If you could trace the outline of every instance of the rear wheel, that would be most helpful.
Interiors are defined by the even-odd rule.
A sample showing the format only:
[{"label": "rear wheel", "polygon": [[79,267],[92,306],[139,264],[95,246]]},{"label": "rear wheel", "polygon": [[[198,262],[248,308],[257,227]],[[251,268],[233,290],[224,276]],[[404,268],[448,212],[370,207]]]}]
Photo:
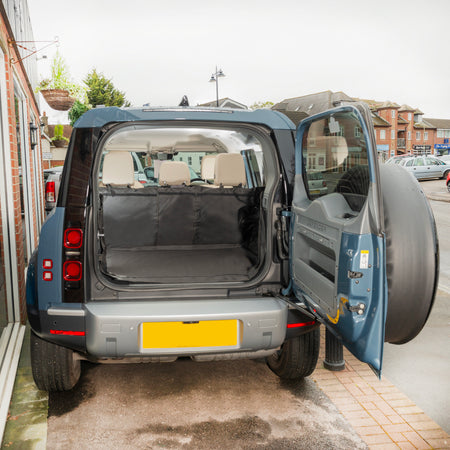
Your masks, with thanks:
[{"label": "rear wheel", "polygon": [[268,365],[271,370],[282,379],[289,380],[300,380],[310,375],[314,370],[316,366],[318,358],[320,345],[320,329],[316,328],[310,332],[296,337],[286,341],[282,346],[280,350],[266,359]]},{"label": "rear wheel", "polygon": [[40,338],[32,332],[30,339],[30,345],[31,361],[33,377],[37,387],[41,390],[50,391],[66,391],[72,389],[79,380],[81,372],[81,367],[80,360],[76,359],[75,354],[72,350],[46,341]]}]

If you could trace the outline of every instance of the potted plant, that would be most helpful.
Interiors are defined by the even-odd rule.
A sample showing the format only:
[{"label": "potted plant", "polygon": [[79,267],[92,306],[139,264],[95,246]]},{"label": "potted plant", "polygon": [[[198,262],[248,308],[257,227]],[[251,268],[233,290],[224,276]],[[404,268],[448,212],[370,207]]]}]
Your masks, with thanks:
[{"label": "potted plant", "polygon": [[71,82],[67,65],[63,57],[57,52],[53,59],[51,67],[51,77],[42,80],[36,89],[36,92],[41,92],[44,98],[51,108],[60,111],[66,111],[70,109],[78,96],[82,94],[83,88]]},{"label": "potted plant", "polygon": [[68,139],[63,135],[64,129],[63,125],[59,124],[55,126],[54,131],[54,135],[51,139],[52,142],[54,146],[60,148],[66,146],[69,141],[69,139]]}]

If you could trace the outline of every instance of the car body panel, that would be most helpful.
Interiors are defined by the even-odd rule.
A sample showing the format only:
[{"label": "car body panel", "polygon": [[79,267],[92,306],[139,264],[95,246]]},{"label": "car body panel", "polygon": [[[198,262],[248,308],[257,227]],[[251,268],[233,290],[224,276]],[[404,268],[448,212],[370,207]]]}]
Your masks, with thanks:
[{"label": "car body panel", "polygon": [[239,122],[244,123],[264,125],[271,129],[295,129],[291,120],[285,115],[277,111],[262,109],[254,111],[210,108],[135,108],[123,109],[114,107],[91,110],[82,115],[74,125],[74,128],[100,128],[110,123],[141,121],[151,120],[152,121],[176,121],[180,120],[201,121],[215,121],[227,123]]},{"label": "car body panel", "polygon": [[[116,357],[150,355],[175,355],[179,356],[186,355],[215,353],[244,352],[278,348],[286,337],[287,304],[276,298],[257,298],[217,299],[209,298],[177,301],[127,302],[91,302],[85,306],[87,337],[87,349],[90,355],[101,357]],[[142,323],[182,322],[187,327],[197,322],[222,320],[237,320],[239,324],[239,335],[238,344],[232,348],[225,346],[221,348],[211,347],[148,349],[142,347]]]}]

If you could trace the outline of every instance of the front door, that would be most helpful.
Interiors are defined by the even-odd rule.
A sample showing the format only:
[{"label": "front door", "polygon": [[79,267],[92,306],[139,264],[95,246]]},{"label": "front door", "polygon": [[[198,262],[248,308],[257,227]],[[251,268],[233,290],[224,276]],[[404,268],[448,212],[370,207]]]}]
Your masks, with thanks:
[{"label": "front door", "polygon": [[369,363],[378,374],[381,369],[387,299],[384,223],[375,140],[370,112],[366,106],[361,104],[351,104],[303,120],[297,129],[296,146],[296,172],[291,225],[291,276],[295,294],[343,343],[361,361]]}]

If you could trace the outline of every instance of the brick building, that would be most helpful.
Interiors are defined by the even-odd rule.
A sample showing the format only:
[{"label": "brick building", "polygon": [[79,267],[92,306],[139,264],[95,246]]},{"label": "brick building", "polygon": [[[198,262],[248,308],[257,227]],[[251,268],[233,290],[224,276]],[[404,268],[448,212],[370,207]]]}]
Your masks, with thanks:
[{"label": "brick building", "polygon": [[42,159],[39,135],[39,112],[34,90],[37,82],[36,55],[28,56],[32,53],[33,37],[27,4],[26,0],[3,0],[0,6],[0,200],[0,388],[0,438],[3,431],[17,364],[17,353],[20,349],[26,320],[25,303],[25,276],[26,266],[37,243],[40,229],[44,216],[43,200]]},{"label": "brick building", "polygon": [[362,101],[368,104],[372,112],[372,118],[374,126],[379,157],[383,162],[392,156],[407,154],[440,154],[450,152],[450,120],[432,119],[423,119],[423,112],[408,105],[400,105],[391,101],[381,102],[372,100],[353,98],[342,92],[325,91],[320,93],[287,99],[274,105],[273,108],[286,114],[295,122],[303,118],[331,108],[345,102]]},{"label": "brick building", "polygon": [[371,100],[362,100],[368,104],[372,111],[377,143],[377,149],[381,159],[385,160],[389,157],[406,154],[428,154],[435,153],[434,146],[436,139],[436,127],[426,119],[423,118],[423,112],[419,110],[406,105],[401,106],[393,102],[378,102]]},{"label": "brick building", "polygon": [[436,130],[434,141],[434,149],[436,153],[441,154],[450,154],[450,120],[446,119],[437,119],[427,118],[426,122],[432,125]]}]

